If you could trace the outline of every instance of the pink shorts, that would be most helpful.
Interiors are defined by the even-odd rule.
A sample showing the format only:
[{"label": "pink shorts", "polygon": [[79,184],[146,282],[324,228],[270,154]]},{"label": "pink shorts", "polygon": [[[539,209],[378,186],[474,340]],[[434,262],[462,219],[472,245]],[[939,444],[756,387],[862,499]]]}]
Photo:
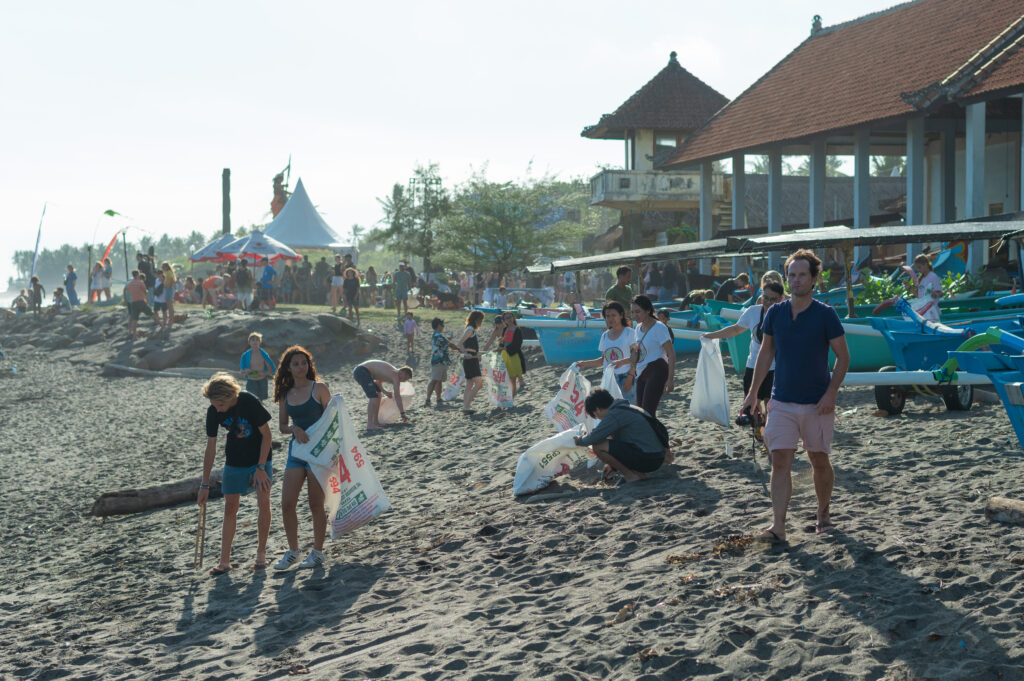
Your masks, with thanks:
[{"label": "pink shorts", "polygon": [[804,404],[790,403],[771,400],[768,406],[768,417],[764,432],[764,441],[769,451],[797,450],[798,441],[802,440],[804,449],[809,452],[819,452],[830,453],[831,443],[833,436],[835,413],[821,415],[816,414],[816,404]]}]

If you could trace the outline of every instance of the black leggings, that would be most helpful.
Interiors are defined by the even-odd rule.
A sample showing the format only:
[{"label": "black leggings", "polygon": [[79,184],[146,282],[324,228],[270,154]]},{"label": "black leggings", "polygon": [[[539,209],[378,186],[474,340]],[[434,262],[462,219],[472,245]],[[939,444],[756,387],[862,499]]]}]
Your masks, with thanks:
[{"label": "black leggings", "polygon": [[668,378],[668,364],[664,358],[660,358],[646,366],[636,382],[636,398],[637,404],[652,416],[656,415],[656,411],[662,397]]}]

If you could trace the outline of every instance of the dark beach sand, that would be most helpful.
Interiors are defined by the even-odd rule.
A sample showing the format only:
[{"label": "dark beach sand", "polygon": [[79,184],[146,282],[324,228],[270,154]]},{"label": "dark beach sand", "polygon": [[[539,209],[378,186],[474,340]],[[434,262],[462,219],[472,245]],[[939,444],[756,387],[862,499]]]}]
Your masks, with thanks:
[{"label": "dark beach sand", "polygon": [[[10,326],[0,329],[9,360],[0,365],[0,461],[6,477],[0,489],[5,570],[0,585],[0,677],[16,679],[269,679],[301,674],[328,679],[806,679],[811,680],[1024,679],[1024,528],[988,522],[982,509],[990,496],[1024,496],[1024,458],[1001,405],[976,405],[967,413],[948,413],[936,402],[911,403],[902,417],[877,418],[870,388],[843,390],[833,458],[838,479],[832,508],[837,532],[816,537],[809,464],[798,457],[787,547],[748,544],[745,539],[767,524],[768,504],[752,462],[748,432],[694,422],[687,414],[695,360],[679,361],[676,389],[658,413],[678,440],[677,463],[632,486],[608,487],[592,472],[574,473],[533,497],[511,497],[515,461],[526,447],[553,432],[540,410],[555,392],[561,367],[543,367],[533,354],[528,389],[511,411],[492,412],[479,397],[476,416],[416,408],[412,423],[363,440],[395,509],[330,546],[326,568],[278,575],[249,573],[255,549],[255,499],[243,499],[234,558],[242,568],[215,580],[191,569],[197,508],[189,505],[103,520],[87,515],[92,501],[104,492],[198,475],[204,443],[201,381],[182,378],[104,378],[99,372],[124,341],[98,334],[94,344],[46,351],[46,333],[37,331],[37,346],[9,347]],[[333,392],[342,392],[362,429],[365,399],[350,377],[352,356],[322,357]],[[210,502],[207,565],[216,562],[222,501]],[[384,359],[404,364],[404,342],[397,329],[386,329]],[[284,549],[277,482],[270,548],[275,557]],[[428,352],[426,336],[418,339],[418,400],[423,396]],[[309,511],[299,504],[302,548],[311,542]],[[739,378],[730,375],[733,402],[739,402]]]}]

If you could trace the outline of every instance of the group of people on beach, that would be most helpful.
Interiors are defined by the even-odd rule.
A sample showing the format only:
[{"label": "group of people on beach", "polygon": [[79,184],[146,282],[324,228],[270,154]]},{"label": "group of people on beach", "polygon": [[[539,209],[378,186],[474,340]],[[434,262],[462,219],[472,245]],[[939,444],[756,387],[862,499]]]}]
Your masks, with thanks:
[{"label": "group of people on beach", "polygon": [[[757,538],[774,542],[786,542],[786,515],[792,490],[791,469],[797,446],[801,441],[810,458],[817,501],[816,533],[832,530],[830,506],[834,477],[830,455],[838,390],[850,364],[842,325],[834,308],[812,298],[821,270],[821,260],[810,250],[798,250],[785,263],[787,291],[780,273],[769,270],[760,280],[760,300],[745,309],[736,325],[703,334],[709,340],[728,338],[749,330],[752,338],[743,382],[745,395],[740,413],[757,416],[764,425],[761,435],[771,458],[772,523]],[[584,402],[587,414],[602,420],[591,434],[577,439],[577,444],[591,446],[602,461],[623,475],[627,482],[638,480],[672,459],[672,451],[652,435],[654,428],[643,417],[655,417],[661,396],[674,390],[675,357],[668,327],[656,318],[653,304],[647,295],[633,295],[629,282],[632,271],[624,266],[617,271],[618,282],[608,290],[602,313],[608,328],[600,340],[601,357],[577,363],[582,368],[599,367],[612,368],[624,399],[614,400],[606,390],[595,389]],[[837,358],[830,374],[829,351]],[[629,409],[632,403],[638,407],[639,414]]]},{"label": "group of people on beach", "polygon": [[[785,277],[772,270],[761,276],[757,303],[747,307],[735,325],[703,335],[713,341],[751,331],[741,414],[759,415],[763,441],[771,459],[772,522],[757,537],[768,542],[786,542],[786,518],[792,490],[791,468],[799,444],[808,452],[817,501],[816,533],[833,530],[830,506],[835,477],[830,459],[837,395],[851,360],[837,311],[812,297],[821,272],[821,261],[813,252],[801,249],[789,256],[784,265]],[[585,412],[601,421],[593,431],[577,439],[577,444],[591,447],[610,471],[617,471],[630,483],[674,460],[665,429],[656,416],[662,396],[674,390],[676,359],[668,319],[660,320],[649,296],[632,294],[629,268],[620,268],[601,312],[607,326],[599,344],[600,358],[577,363],[580,368],[611,368],[624,398],[615,400],[607,390],[595,389],[585,400]],[[207,415],[208,442],[199,501],[205,504],[219,426],[228,430],[227,456],[222,485],[226,500],[221,562],[212,572],[217,575],[230,569],[230,546],[239,497],[253,482],[258,492],[260,538],[254,570],[266,567],[266,542],[270,521],[270,414],[262,406],[268,377],[274,375],[274,399],[279,405],[280,431],[303,443],[306,428],[317,422],[331,396],[327,385],[318,378],[311,354],[299,346],[288,348],[275,367],[254,333],[240,367],[250,380],[244,393],[232,376],[216,375],[203,390],[210,403]],[[426,402],[440,401],[453,351],[458,354],[466,381],[463,409],[467,414],[481,385],[480,356],[496,342],[515,385],[523,389],[522,335],[511,312],[499,314],[490,337],[481,350],[479,332],[485,314],[472,310],[457,340],[445,332],[441,318],[432,319],[431,366]],[[322,491],[306,465],[289,457],[284,474],[282,511],[289,548],[275,568],[284,570],[299,562],[295,508],[304,481],[314,519],[314,548],[299,565],[310,568],[322,563],[326,523]],[[413,378],[411,367],[396,367],[381,360],[370,360],[355,367],[353,377],[368,398],[367,429],[381,429],[378,413],[382,397],[394,397],[403,421],[408,420],[399,385]],[[837,358],[830,372],[829,352]]]}]

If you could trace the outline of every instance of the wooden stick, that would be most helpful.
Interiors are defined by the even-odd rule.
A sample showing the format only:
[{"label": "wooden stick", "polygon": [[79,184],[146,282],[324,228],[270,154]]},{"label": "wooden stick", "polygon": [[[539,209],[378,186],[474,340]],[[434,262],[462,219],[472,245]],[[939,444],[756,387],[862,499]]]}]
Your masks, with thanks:
[{"label": "wooden stick", "polygon": [[202,569],[205,550],[206,511],[206,504],[200,506],[195,546],[193,567]]}]

